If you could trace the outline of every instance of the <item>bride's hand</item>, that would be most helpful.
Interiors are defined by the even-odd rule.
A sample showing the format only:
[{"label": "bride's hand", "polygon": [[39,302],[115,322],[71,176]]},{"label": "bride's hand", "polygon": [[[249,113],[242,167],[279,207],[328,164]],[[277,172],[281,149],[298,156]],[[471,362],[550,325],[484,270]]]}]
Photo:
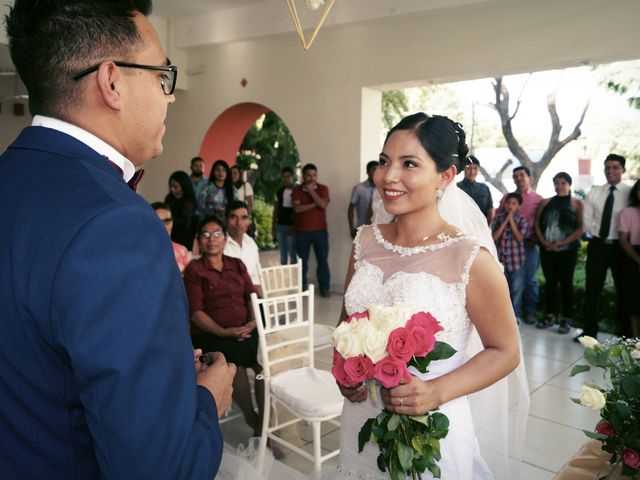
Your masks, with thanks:
[{"label": "bride's hand", "polygon": [[359,385],[361,386],[351,388],[342,386],[343,385],[337,384],[343,396],[348,400],[353,403],[363,402],[367,397],[367,389],[365,384]]},{"label": "bride's hand", "polygon": [[421,415],[440,406],[442,402],[439,396],[439,390],[433,381],[422,381],[418,377],[412,376],[411,383],[399,385],[390,389],[385,388],[381,388],[381,398],[385,405],[386,409],[399,414],[414,415]]}]

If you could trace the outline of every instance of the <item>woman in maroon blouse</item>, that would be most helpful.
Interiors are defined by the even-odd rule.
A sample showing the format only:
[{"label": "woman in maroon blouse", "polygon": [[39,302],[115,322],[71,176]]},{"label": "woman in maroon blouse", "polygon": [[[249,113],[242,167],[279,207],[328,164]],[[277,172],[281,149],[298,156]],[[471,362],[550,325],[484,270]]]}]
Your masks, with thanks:
[{"label": "woman in maroon blouse", "polygon": [[203,256],[190,262],[184,272],[184,280],[189,302],[193,348],[199,348],[206,352],[218,351],[224,354],[228,362],[236,364],[237,371],[233,384],[233,398],[242,410],[246,422],[259,436],[264,397],[264,386],[263,381],[255,379],[255,391],[259,414],[255,413],[252,404],[247,368],[253,369],[256,375],[263,370],[257,361],[258,339],[255,320],[250,305],[250,294],[255,290],[245,266],[241,260],[223,255],[223,251],[226,241],[226,228],[223,221],[217,216],[205,216],[200,222],[198,230],[198,242]]}]

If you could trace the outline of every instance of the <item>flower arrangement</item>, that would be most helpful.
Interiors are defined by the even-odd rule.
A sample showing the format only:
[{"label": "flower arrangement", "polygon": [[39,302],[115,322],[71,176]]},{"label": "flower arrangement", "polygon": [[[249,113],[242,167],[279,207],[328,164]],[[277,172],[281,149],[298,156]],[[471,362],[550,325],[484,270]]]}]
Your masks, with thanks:
[{"label": "flower arrangement", "polygon": [[588,371],[593,367],[604,369],[604,386],[589,383],[585,383],[579,397],[571,400],[581,405],[600,411],[601,420],[597,424],[594,431],[584,431],[587,436],[602,442],[602,449],[611,454],[612,471],[617,467],[621,469],[621,474],[635,479],[640,478],[640,339],[623,339],[602,344],[592,337],[584,336],[579,339],[585,348],[584,357],[588,365],[576,365],[571,372],[571,376]]},{"label": "flower arrangement", "polygon": [[[365,312],[355,313],[337,327],[333,335],[334,353],[332,372],[338,383],[346,387],[354,387],[369,382],[372,398],[376,399],[376,381],[388,389],[411,381],[410,366],[415,367],[420,373],[426,373],[431,361],[449,358],[455,354],[455,349],[443,342],[436,341],[435,334],[444,329],[431,314],[426,312],[411,313],[409,307],[403,304],[396,304],[389,306],[374,304]],[[408,474],[415,479],[421,479],[421,473],[428,469],[435,478],[440,478],[440,470],[436,461],[440,460],[440,440],[448,434],[449,421],[445,414],[435,411],[416,416],[397,414],[385,409],[378,416],[367,420],[358,434],[358,445],[360,453],[368,441],[377,442],[380,452],[377,461],[380,471],[388,471],[391,479],[405,479]]]}]

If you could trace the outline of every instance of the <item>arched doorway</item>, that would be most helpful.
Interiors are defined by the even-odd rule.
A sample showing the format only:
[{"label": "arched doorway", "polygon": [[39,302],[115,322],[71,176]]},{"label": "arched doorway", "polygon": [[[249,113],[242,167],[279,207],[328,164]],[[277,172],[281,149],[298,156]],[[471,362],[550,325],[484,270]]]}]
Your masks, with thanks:
[{"label": "arched doorway", "polygon": [[199,155],[205,160],[205,175],[208,176],[212,165],[217,159],[224,159],[230,166],[235,163],[238,150],[248,130],[259,117],[272,110],[265,106],[257,103],[246,102],[229,107],[212,122],[201,144]]}]

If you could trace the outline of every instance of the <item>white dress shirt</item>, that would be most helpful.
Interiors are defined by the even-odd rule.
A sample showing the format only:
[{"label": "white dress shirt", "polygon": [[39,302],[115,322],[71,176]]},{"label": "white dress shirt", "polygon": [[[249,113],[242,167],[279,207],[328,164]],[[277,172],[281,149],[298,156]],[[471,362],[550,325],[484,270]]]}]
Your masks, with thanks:
[{"label": "white dress shirt", "polygon": [[93,134],[73,124],[54,118],[40,115],[36,115],[33,119],[31,125],[53,129],[69,135],[83,143],[98,153],[106,157],[121,169],[125,182],[128,182],[133,176],[135,172],[135,165],[111,146]]},{"label": "white dress shirt", "polygon": [[[602,219],[603,210],[609,193],[610,184],[605,184],[591,189],[584,203],[584,225],[585,231],[593,237],[599,237],[599,231]],[[629,194],[631,187],[621,182],[614,186],[617,188],[613,191],[614,199],[610,228],[607,238],[602,240],[618,240],[617,218],[620,211],[628,205]]]},{"label": "white dress shirt", "polygon": [[224,255],[236,258],[241,259],[245,265],[254,285],[261,285],[259,273],[260,269],[259,254],[259,250],[257,245],[251,237],[245,233],[242,239],[242,247],[230,236],[228,236],[223,252]]}]

